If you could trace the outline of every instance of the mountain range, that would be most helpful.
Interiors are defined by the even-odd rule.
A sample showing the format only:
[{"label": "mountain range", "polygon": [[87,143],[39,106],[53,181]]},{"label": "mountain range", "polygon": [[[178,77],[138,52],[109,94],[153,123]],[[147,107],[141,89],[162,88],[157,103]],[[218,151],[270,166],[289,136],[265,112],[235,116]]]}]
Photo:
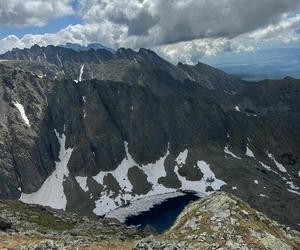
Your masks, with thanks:
[{"label": "mountain range", "polygon": [[261,49],[253,51],[248,52],[230,53],[225,53],[217,57],[206,58],[202,59],[207,63],[225,71],[226,72],[237,76],[242,78],[246,80],[250,80],[255,81],[262,80],[267,78],[272,79],[279,79],[288,76],[299,78],[300,76],[300,49],[291,47],[283,47],[281,48],[277,48]]},{"label": "mountain range", "polygon": [[115,209],[141,199],[163,195],[171,195],[191,191],[203,196],[217,190],[222,190],[238,196],[260,211],[288,226],[300,230],[300,97],[300,80],[289,77],[279,80],[265,80],[258,82],[247,82],[204,64],[188,65],[180,63],[175,66],[148,49],[133,50],[121,48],[113,52],[104,48],[79,49],[57,46],[41,47],[36,45],[29,49],[15,49],[0,56],[0,199],[18,199],[24,202],[38,204],[90,216],[103,216]]},{"label": "mountain range", "polygon": [[111,48],[105,46],[99,43],[94,43],[86,45],[88,46],[84,46],[74,43],[67,43],[63,45],[60,45],[60,47],[76,50],[74,51],[87,51],[91,49],[97,50],[100,49],[104,49],[109,51],[113,53],[115,53],[115,50]]}]

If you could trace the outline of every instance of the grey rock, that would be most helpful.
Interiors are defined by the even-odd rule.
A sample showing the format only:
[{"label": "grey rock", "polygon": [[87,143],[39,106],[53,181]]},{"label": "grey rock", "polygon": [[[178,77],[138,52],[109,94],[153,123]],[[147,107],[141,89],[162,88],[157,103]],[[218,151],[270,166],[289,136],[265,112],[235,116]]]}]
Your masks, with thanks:
[{"label": "grey rock", "polygon": [[0,231],[7,231],[12,228],[12,223],[3,219],[0,217]]}]

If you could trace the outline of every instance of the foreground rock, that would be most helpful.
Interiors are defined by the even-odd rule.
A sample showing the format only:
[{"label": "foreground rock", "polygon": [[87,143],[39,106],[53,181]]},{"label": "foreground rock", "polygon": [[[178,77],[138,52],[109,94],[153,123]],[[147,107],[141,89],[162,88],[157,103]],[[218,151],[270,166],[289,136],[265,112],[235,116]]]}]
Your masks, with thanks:
[{"label": "foreground rock", "polygon": [[125,246],[121,249],[130,249],[133,241],[146,237],[147,235],[134,227],[129,227],[122,224],[118,221],[113,219],[106,219],[82,217],[75,214],[67,213],[62,211],[35,205],[30,205],[15,201],[0,201],[0,220],[1,224],[0,233],[0,249],[20,249],[24,250],[45,249],[84,249],[92,246],[99,247],[96,249],[106,249],[109,247],[112,249],[118,249],[118,246]]},{"label": "foreground rock", "polygon": [[158,250],[168,249],[171,250],[189,250],[193,249],[189,247],[187,243],[182,243],[171,241],[172,240],[165,241],[154,239],[153,236],[150,236],[150,237],[143,239],[135,244],[133,248],[133,250],[140,250],[144,249],[147,250],[153,250],[151,249]]},{"label": "foreground rock", "polygon": [[209,196],[188,206],[180,215],[171,229],[162,236],[163,239],[173,239],[176,241],[190,245],[194,249],[285,249],[300,249],[300,236],[299,232],[294,231],[271,220],[264,215],[251,208],[248,204],[230,194],[220,192]]}]

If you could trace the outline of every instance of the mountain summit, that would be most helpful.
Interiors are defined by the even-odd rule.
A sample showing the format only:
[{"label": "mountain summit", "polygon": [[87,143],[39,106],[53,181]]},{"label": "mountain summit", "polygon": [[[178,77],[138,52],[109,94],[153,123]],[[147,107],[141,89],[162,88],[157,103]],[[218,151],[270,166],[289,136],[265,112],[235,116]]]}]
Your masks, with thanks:
[{"label": "mountain summit", "polygon": [[92,43],[86,46],[78,45],[80,44],[71,43],[67,43],[64,45],[60,45],[60,47],[76,50],[74,51],[87,51],[91,49],[97,50],[100,49],[104,49],[110,51],[112,53],[116,53],[114,52],[116,51],[111,48],[109,48],[99,43]]}]

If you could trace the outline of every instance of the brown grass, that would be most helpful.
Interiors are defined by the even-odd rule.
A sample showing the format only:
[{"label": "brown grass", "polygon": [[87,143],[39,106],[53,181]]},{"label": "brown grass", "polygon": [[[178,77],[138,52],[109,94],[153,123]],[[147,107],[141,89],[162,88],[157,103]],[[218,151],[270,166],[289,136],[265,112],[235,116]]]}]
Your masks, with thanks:
[{"label": "brown grass", "polygon": [[46,240],[46,239],[42,237],[36,236],[33,238],[27,236],[21,235],[15,235],[13,236],[0,236],[0,249],[14,249],[21,246],[25,246],[39,243],[41,241]]},{"label": "brown grass", "polygon": [[[30,237],[22,235],[15,235],[11,236],[7,235],[8,236],[1,236],[0,239],[0,249],[5,249],[12,250],[18,248],[22,246],[26,246],[38,244],[40,242],[45,240],[49,240],[49,237],[45,237],[39,236]],[[83,244],[76,246],[75,245],[75,249],[84,250],[128,250],[132,249],[132,242],[127,242],[116,241],[112,242],[96,242],[88,244]]]}]

